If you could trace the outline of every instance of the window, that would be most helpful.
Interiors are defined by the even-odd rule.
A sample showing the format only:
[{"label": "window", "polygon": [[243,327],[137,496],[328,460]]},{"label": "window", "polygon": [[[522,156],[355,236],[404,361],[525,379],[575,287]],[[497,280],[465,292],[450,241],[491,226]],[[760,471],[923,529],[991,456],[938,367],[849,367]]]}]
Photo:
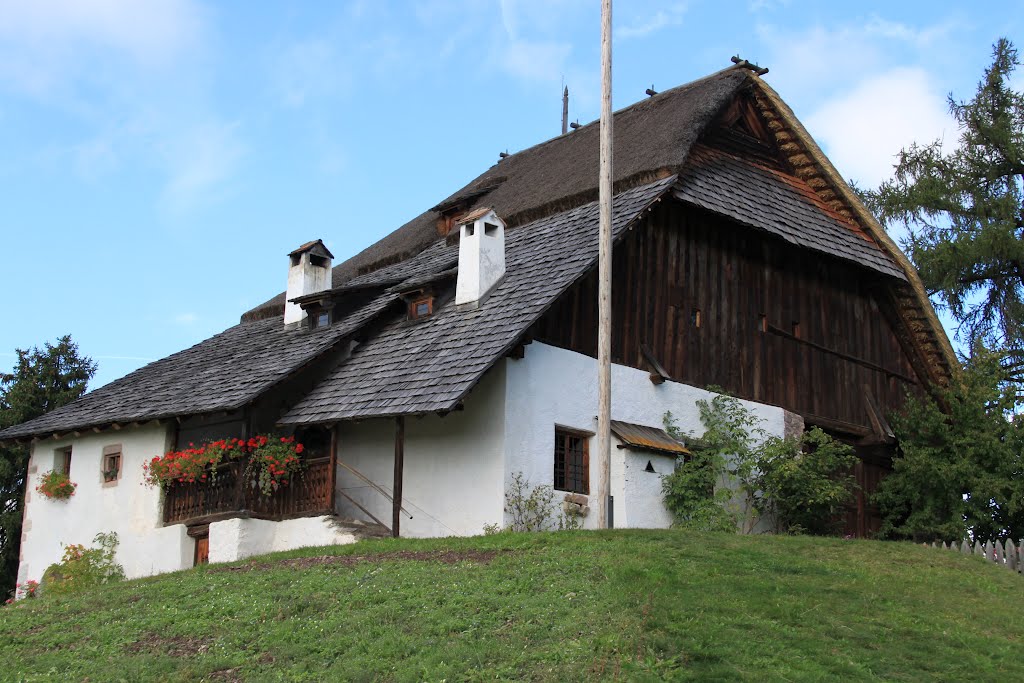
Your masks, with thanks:
[{"label": "window", "polygon": [[554,463],[554,489],[576,493],[589,494],[589,457],[588,446],[589,436],[580,432],[576,432],[556,427],[555,432]]},{"label": "window", "polygon": [[72,448],[69,446],[55,451],[55,457],[53,471],[61,473],[70,477],[71,469]]},{"label": "window", "polygon": [[115,482],[120,478],[122,461],[121,446],[119,445],[104,446],[102,456],[102,479],[104,483],[110,483]]},{"label": "window", "polygon": [[409,319],[413,320],[428,317],[433,313],[433,296],[428,296],[415,299],[409,302]]},{"label": "window", "polygon": [[321,311],[316,315],[315,320],[314,326],[318,328],[326,327],[330,325],[330,316],[329,312],[325,311]]}]

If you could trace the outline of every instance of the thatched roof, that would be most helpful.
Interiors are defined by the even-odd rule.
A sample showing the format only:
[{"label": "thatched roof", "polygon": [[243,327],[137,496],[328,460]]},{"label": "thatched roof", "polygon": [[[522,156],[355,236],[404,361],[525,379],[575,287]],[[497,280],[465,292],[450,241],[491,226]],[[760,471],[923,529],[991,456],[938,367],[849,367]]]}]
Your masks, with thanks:
[{"label": "thatched roof", "polygon": [[[241,408],[264,395],[341,344],[358,339],[362,344],[287,412],[285,424],[452,410],[487,370],[555,299],[593,266],[593,244],[585,238],[596,230],[598,127],[596,122],[508,157],[447,199],[334,269],[332,295],[350,304],[340,321],[314,333],[282,325],[283,293],[244,315],[242,323],[189,349],[149,365],[45,416],[0,432],[0,439],[41,436],[110,424]],[[915,271],[774,91],[751,71],[734,67],[634,104],[616,113],[616,226],[620,232],[660,196],[671,195],[800,246],[857,263],[886,279],[900,320],[899,334],[915,348],[915,368],[935,386],[947,382],[957,361]],[[446,230],[473,209],[491,207],[511,228],[506,235],[509,267],[506,278],[481,308],[469,312],[445,306],[436,316],[411,328],[389,313],[409,286],[452,276],[458,249],[444,238]],[[714,121],[740,96],[754,100],[784,167],[719,153],[700,143]],[[425,365],[415,362],[422,347],[435,353]],[[319,252],[323,244],[318,241],[302,246]],[[460,353],[468,343],[476,344],[473,354]],[[469,364],[447,362],[455,357],[472,359]]]},{"label": "thatched roof", "polygon": [[[483,206],[492,207],[510,228],[597,199],[599,123],[594,122],[504,158],[463,188],[361,252],[333,268],[333,286],[342,285],[368,269],[410,257],[439,239],[437,224],[442,212],[458,206],[468,210]],[[678,172],[705,127],[752,77],[745,69],[730,68],[699,80],[665,91],[616,112],[614,150],[616,192]],[[243,315],[243,321],[280,314],[285,302],[283,292]]]}]

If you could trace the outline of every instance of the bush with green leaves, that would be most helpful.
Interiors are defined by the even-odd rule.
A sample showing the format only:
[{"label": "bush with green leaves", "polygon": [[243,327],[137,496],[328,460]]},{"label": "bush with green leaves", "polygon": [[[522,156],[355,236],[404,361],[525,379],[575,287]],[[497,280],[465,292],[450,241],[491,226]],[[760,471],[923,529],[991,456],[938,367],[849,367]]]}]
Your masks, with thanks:
[{"label": "bush with green leaves", "polygon": [[676,526],[694,530],[752,533],[759,519],[770,520],[775,532],[825,534],[835,532],[839,514],[851,499],[855,483],[849,472],[857,460],[850,447],[834,440],[819,429],[814,429],[797,439],[786,439],[770,436],[760,427],[760,420],[733,397],[719,394],[710,400],[696,401],[705,433],[699,437],[682,433],[670,412],[665,414],[664,421],[667,433],[692,445],[693,454],[678,464],[677,470],[662,479],[664,500]]},{"label": "bush with green leaves", "polygon": [[65,546],[62,561],[47,568],[42,577],[42,588],[44,595],[49,593],[60,594],[81,592],[93,587],[121,581],[125,578],[123,567],[116,562],[116,551],[118,544],[117,532],[98,533],[93,540],[95,547],[87,548],[80,544],[72,544]]},{"label": "bush with green leaves", "polygon": [[892,425],[901,447],[893,463],[893,472],[882,481],[873,500],[879,507],[884,521],[879,535],[885,538],[958,542],[967,537],[980,541],[1024,538],[1024,417],[1019,412],[1018,383],[1009,380],[1002,365],[1003,354],[984,349],[978,345],[960,378],[940,393],[940,399],[909,397],[902,412],[892,417]]},{"label": "bush with green leaves", "polygon": [[[558,505],[555,492],[551,486],[545,485],[531,486],[520,471],[512,474],[505,498],[505,511],[512,518],[506,530],[518,532],[528,532],[558,529],[563,530],[582,528],[582,519],[577,515],[569,514]],[[496,525],[485,525],[485,534],[497,533],[501,529]]]},{"label": "bush with green leaves", "polygon": [[761,514],[773,521],[776,532],[822,535],[836,534],[841,530],[845,508],[851,502],[856,483],[851,472],[857,461],[851,447],[835,440],[818,428],[813,428],[799,439],[770,437],[758,451],[754,481],[758,491],[758,509]]}]

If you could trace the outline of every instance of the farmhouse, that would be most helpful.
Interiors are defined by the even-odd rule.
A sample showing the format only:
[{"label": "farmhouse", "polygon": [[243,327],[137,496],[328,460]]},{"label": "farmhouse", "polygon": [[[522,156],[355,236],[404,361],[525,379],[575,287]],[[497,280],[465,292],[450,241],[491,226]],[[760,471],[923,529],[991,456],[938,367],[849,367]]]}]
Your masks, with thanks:
[{"label": "farmhouse", "polygon": [[[372,246],[336,266],[324,241],[307,242],[288,255],[286,291],[243,315],[239,325],[85,395],[64,408],[0,433],[0,438],[32,441],[20,579],[36,578],[59,557],[62,543],[87,542],[98,532],[116,531],[121,538],[120,559],[131,577],[302,545],[344,542],[376,528],[407,536],[468,535],[505,522],[504,491],[514,476],[552,487],[583,510],[597,489],[597,467],[588,466],[597,410],[596,304],[598,126],[595,122],[500,160],[478,178]],[[868,494],[888,467],[895,446],[886,419],[908,393],[925,393],[948,382],[955,358],[915,271],[755,67],[743,63],[631,105],[615,114],[612,510],[615,527],[667,526],[670,521],[660,502],[660,481],[684,448],[661,431],[663,414],[671,410],[685,430],[700,431],[695,403],[715,384],[744,400],[770,434],[795,434],[812,424],[855,446],[860,459],[856,476]],[[274,432],[292,433],[305,446],[303,475],[267,496],[238,462],[221,465],[215,480],[172,484],[166,491],[142,485],[144,464],[167,451],[224,438]],[[34,491],[43,472],[67,471],[79,488],[68,501],[49,500]],[[866,535],[877,522],[863,492],[849,516],[849,532]]]}]

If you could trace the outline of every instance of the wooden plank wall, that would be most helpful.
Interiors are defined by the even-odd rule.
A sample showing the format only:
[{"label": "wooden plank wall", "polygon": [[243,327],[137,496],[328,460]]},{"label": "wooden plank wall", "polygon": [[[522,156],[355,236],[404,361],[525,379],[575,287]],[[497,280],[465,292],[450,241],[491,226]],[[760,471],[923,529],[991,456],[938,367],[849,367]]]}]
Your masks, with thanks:
[{"label": "wooden plank wall", "polygon": [[[787,408],[795,412],[857,426],[866,433],[871,430],[863,389],[868,386],[885,414],[900,405],[906,388],[919,389],[917,376],[877,304],[876,293],[884,294],[885,276],[799,247],[674,200],[665,200],[615,248],[613,303],[613,362],[648,370],[639,347],[646,343],[673,379],[697,386],[719,385],[737,396]],[[596,357],[597,286],[596,269],[558,301],[535,327],[534,336],[539,340]]]}]

